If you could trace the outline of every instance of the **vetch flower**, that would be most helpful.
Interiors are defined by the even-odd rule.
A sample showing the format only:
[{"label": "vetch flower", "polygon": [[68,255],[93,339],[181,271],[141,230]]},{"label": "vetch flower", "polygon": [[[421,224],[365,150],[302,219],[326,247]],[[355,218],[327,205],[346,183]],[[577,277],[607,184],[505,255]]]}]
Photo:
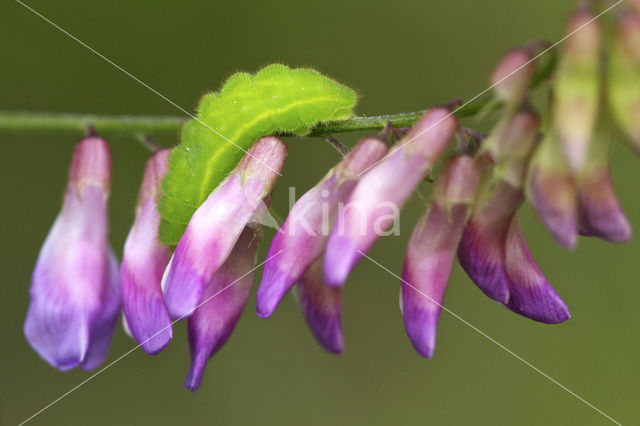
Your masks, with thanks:
[{"label": "vetch flower", "polygon": [[161,191],[161,182],[167,170],[169,150],[162,150],[155,153],[148,161],[145,169],[143,182],[139,194],[135,221],[126,239],[121,269],[121,285],[123,309],[126,324],[131,335],[147,353],[157,354],[168,344],[172,337],[171,320],[165,307],[161,285],[162,276],[171,256],[170,249],[159,242],[158,229],[160,219],[157,206]]},{"label": "vetch flower", "polygon": [[458,127],[457,121],[447,108],[435,108],[426,112],[422,118],[384,159],[366,172],[351,194],[345,208],[340,211],[328,242],[323,268],[326,280],[330,285],[339,286],[345,282],[350,271],[375,242],[395,221],[401,208],[430,169],[442,155]]},{"label": "vetch flower", "polygon": [[324,348],[333,353],[339,354],[343,352],[344,346],[341,324],[342,302],[342,288],[329,286],[325,281],[322,269],[322,258],[318,258],[307,270],[300,279],[295,288],[296,299],[302,313],[310,329],[317,340]]},{"label": "vetch flower", "polygon": [[107,239],[107,201],[110,189],[110,151],[107,142],[97,137],[88,137],[79,142],[75,148],[62,209],[55,221],[40,252],[32,278],[30,293],[31,299],[24,327],[26,338],[39,355],[53,366],[61,370],[67,370],[80,365],[86,370],[95,368],[103,361],[109,347],[120,309],[120,299],[118,265]]},{"label": "vetch flower", "polygon": [[[555,323],[567,320],[570,316],[567,307],[548,282],[533,259],[522,233],[516,210],[523,200],[520,192],[503,181],[498,184],[484,208],[474,212],[465,229],[458,253],[459,261],[469,276],[487,296],[503,304],[514,312],[544,323]],[[503,208],[499,203],[505,203]]]},{"label": "vetch flower", "polygon": [[164,294],[166,306],[172,318],[179,319],[191,315],[201,299],[203,291],[214,275],[230,254],[242,231],[252,218],[264,206],[263,199],[270,192],[286,159],[286,144],[274,137],[267,137],[257,141],[234,170],[209,196],[193,215],[175,251],[168,269]]},{"label": "vetch flower", "polygon": [[427,210],[415,226],[408,245],[402,274],[401,305],[406,331],[416,351],[422,356],[431,357],[435,347],[436,329],[447,284],[449,280],[457,249],[480,182],[481,170],[477,161],[468,155],[462,155],[449,160],[439,175],[437,183]]},{"label": "vetch flower", "polygon": [[[387,146],[381,141],[375,138],[365,138],[357,144],[341,162],[329,171],[321,181],[298,200],[292,208],[286,220],[272,241],[268,252],[261,283],[257,292],[257,312],[260,317],[267,317],[271,315],[282,298],[302,277],[310,266],[320,258],[325,250],[329,233],[339,209],[345,202],[360,178],[360,174],[381,159],[387,151]],[[277,252],[282,252],[277,256],[273,256]]]},{"label": "vetch flower", "polygon": [[601,52],[601,30],[599,22],[588,8],[584,7],[576,11],[569,21],[566,33],[571,35],[562,45],[563,49],[560,56],[555,78],[552,110],[553,114],[553,125],[556,130],[570,169],[576,172],[584,165],[599,111],[601,84],[600,66]]},{"label": "vetch flower", "polygon": [[[458,252],[458,256],[460,263],[474,283],[489,297],[503,304],[513,311],[535,320],[547,323],[556,323],[569,319],[569,312],[564,303],[549,284],[535,262],[524,239],[517,216],[517,210],[524,201],[523,186],[527,163],[537,130],[537,122],[531,121],[527,131],[523,132],[520,140],[529,150],[522,149],[517,142],[488,137],[486,142],[504,147],[512,147],[511,152],[517,155],[495,165],[491,171],[485,175],[471,216],[465,228]],[[515,131],[506,134],[517,134]],[[487,150],[493,150],[490,145]]]},{"label": "vetch flower", "polygon": [[195,391],[199,388],[207,362],[227,341],[234,329],[250,294],[253,282],[253,270],[256,259],[256,251],[260,236],[261,226],[247,226],[241,233],[233,249],[221,267],[218,268],[202,293],[202,300],[187,321],[189,342],[191,357],[191,364],[185,382],[185,387]]},{"label": "vetch flower", "polygon": [[586,164],[582,169],[578,178],[579,192],[579,228],[582,235],[599,237],[612,242],[623,242],[631,239],[631,227],[621,207],[614,190],[611,178],[609,163],[609,152],[612,136],[602,125],[597,136],[592,144]]},{"label": "vetch flower", "polygon": [[504,264],[505,260],[504,253],[506,235],[511,219],[522,202],[523,198],[520,191],[505,181],[501,180],[489,183],[486,178],[479,196],[478,205],[475,209],[465,228],[458,252],[460,263],[474,283],[490,298],[502,303],[507,303],[509,299],[509,293],[508,278],[505,274]]},{"label": "vetch flower", "polygon": [[558,243],[568,249],[572,249],[576,246],[578,230],[577,193],[575,180],[562,154],[556,135],[552,129],[545,134],[530,163],[526,189],[527,197],[543,224],[551,233]]}]

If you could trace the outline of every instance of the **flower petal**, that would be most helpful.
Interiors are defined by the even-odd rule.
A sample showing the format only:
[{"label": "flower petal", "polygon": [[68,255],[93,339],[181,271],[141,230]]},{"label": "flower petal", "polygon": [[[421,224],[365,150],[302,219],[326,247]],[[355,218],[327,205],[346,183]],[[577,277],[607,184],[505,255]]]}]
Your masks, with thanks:
[{"label": "flower petal", "polygon": [[509,298],[509,283],[504,264],[504,250],[509,224],[514,213],[522,203],[523,197],[521,190],[502,180],[494,181],[490,177],[484,183],[474,212],[466,225],[458,251],[458,258],[461,265],[471,279],[488,297],[501,303],[507,303]]},{"label": "flower petal", "polygon": [[338,354],[342,353],[344,348],[341,322],[342,300],[342,289],[328,286],[324,280],[322,269],[322,259],[320,258],[306,271],[296,286],[296,299],[309,328],[319,343],[330,352]]},{"label": "flower petal", "polygon": [[580,231],[582,235],[599,237],[612,242],[622,242],[631,240],[631,226],[621,207],[614,190],[609,170],[607,169],[587,175],[581,181],[579,193]]},{"label": "flower petal", "polygon": [[124,253],[121,272],[123,308],[127,326],[132,336],[148,354],[157,354],[168,344],[172,337],[171,320],[165,307],[161,285],[162,276],[171,256],[170,250],[159,242],[158,229],[160,219],[157,206],[161,182],[167,170],[168,150],[163,150],[156,153],[148,161],[140,194],[135,223],[130,231],[124,246]]},{"label": "flower petal", "polygon": [[577,242],[577,224],[576,191],[574,180],[567,174],[555,173],[555,170],[544,169],[542,165],[532,165],[529,182],[528,191],[529,198],[539,218],[558,243],[568,249],[573,249]]},{"label": "flower petal", "polygon": [[446,287],[450,276],[458,244],[461,238],[467,214],[467,205],[455,205],[449,214],[438,204],[434,203],[429,208],[424,217],[418,222],[409,242],[402,276],[403,280],[401,298],[405,329],[416,351],[422,356],[431,357],[435,348],[436,330]]},{"label": "flower petal", "polygon": [[532,59],[531,54],[525,49],[517,48],[508,52],[501,60],[494,70],[491,77],[491,86],[495,92],[498,98],[510,104],[514,104],[518,103],[528,88],[532,76],[535,69],[535,64]]},{"label": "flower petal", "polygon": [[202,293],[202,300],[188,320],[188,327],[189,343],[191,351],[191,364],[185,382],[185,387],[195,391],[199,388],[207,362],[226,342],[234,329],[250,294],[253,281],[253,274],[252,269],[255,263],[255,255],[259,238],[256,234],[256,230],[250,227],[246,227],[240,236],[232,252],[224,263],[216,272]]},{"label": "flower petal", "polygon": [[267,137],[257,141],[231,175],[226,178],[197,210],[191,219],[174,253],[166,281],[164,297],[167,308],[172,318],[179,319],[191,315],[200,300],[204,289],[218,269],[228,257],[245,226],[250,222],[254,214],[263,203],[263,199],[271,190],[283,165],[286,154],[286,145],[277,138]]},{"label": "flower petal", "polygon": [[570,318],[570,314],[566,305],[545,278],[530,252],[523,235],[517,214],[511,221],[506,241],[505,260],[506,269],[509,279],[509,300],[506,306],[513,311],[534,320],[546,323],[557,323],[562,322]]},{"label": "flower petal", "polygon": [[446,108],[435,108],[426,112],[423,117],[391,153],[367,172],[353,191],[345,208],[340,211],[328,242],[324,263],[325,278],[330,285],[339,286],[343,284],[352,268],[370,248],[378,237],[386,231],[394,222],[401,208],[428,171],[443,153],[457,128],[457,120]]},{"label": "flower petal", "polygon": [[325,249],[329,231],[334,221],[340,205],[344,203],[359,179],[358,174],[378,161],[387,151],[386,145],[380,140],[373,138],[365,138],[355,146],[343,160],[326,175],[324,179],[304,195],[295,203],[282,227],[274,238],[269,249],[261,283],[257,293],[257,312],[260,317],[267,317],[271,315],[282,298],[301,277],[310,266],[321,256]]},{"label": "flower petal", "polygon": [[84,359],[81,365],[84,370],[91,370],[97,368],[103,361],[107,354],[119,316],[121,299],[120,294],[120,279],[118,262],[111,248],[109,251],[109,268],[107,281],[107,285],[102,296],[103,302],[99,312],[91,323],[92,326],[89,331],[89,346]]},{"label": "flower petal", "polygon": [[62,209],[43,245],[33,274],[30,292],[31,300],[24,327],[26,338],[39,355],[59,370],[67,370],[82,364],[85,369],[95,368],[104,358],[116,322],[119,309],[119,291],[117,269],[117,262],[110,251],[107,240],[107,198],[109,193],[110,157],[108,144],[100,138],[86,138],[76,146],[71,167],[69,181]]},{"label": "flower petal", "polygon": [[408,245],[402,277],[401,303],[406,331],[417,352],[422,356],[431,357],[435,348],[436,330],[439,316],[446,288],[471,205],[475,197],[480,179],[480,169],[474,159],[468,156],[460,156],[454,158],[447,163],[440,174],[428,209],[415,226]]}]

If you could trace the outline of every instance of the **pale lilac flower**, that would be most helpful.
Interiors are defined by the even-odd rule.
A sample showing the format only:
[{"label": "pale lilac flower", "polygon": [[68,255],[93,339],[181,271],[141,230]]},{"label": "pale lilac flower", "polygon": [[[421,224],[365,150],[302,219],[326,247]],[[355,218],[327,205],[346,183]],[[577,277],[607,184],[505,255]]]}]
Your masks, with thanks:
[{"label": "pale lilac flower", "polygon": [[543,139],[532,159],[529,168],[527,186],[527,196],[538,216],[544,225],[551,233],[558,243],[568,249],[573,249],[577,242],[578,227],[577,192],[575,180],[562,154],[554,131],[550,129]]},{"label": "pale lilac flower", "polygon": [[458,127],[457,121],[447,108],[435,108],[426,112],[424,116],[385,158],[366,172],[351,194],[345,208],[340,211],[328,242],[323,268],[327,282],[334,286],[340,286],[345,282],[350,271],[375,242],[395,221],[401,208],[427,173],[444,152]]},{"label": "pale lilac flower", "polygon": [[464,155],[453,158],[444,167],[440,174],[430,203],[426,211],[415,226],[408,245],[402,276],[401,305],[406,331],[416,351],[423,356],[431,357],[435,348],[436,330],[445,292],[465,224],[479,184],[481,172],[478,162],[469,156]]},{"label": "pale lilac flower", "polygon": [[103,361],[109,347],[120,308],[120,299],[118,265],[107,240],[107,201],[110,189],[110,151],[107,142],[97,137],[88,137],[81,141],[75,148],[62,209],[55,221],[40,252],[32,278],[30,293],[31,300],[24,327],[25,336],[33,348],[51,365],[61,370],[68,370],[80,365],[87,370],[95,368]]},{"label": "pale lilac flower", "polygon": [[329,286],[325,281],[322,269],[322,258],[318,258],[307,270],[300,279],[295,288],[296,299],[302,313],[310,329],[317,340],[324,348],[333,353],[339,354],[343,352],[344,346],[341,322],[342,304],[342,288]]},{"label": "pale lilac flower", "polygon": [[232,251],[226,259],[222,266],[218,268],[202,293],[202,300],[188,320],[188,332],[191,355],[191,364],[185,382],[185,387],[195,391],[199,388],[207,362],[227,341],[234,329],[250,294],[253,282],[253,270],[255,263],[257,246],[260,239],[260,227],[247,226],[241,233]]},{"label": "pale lilac flower", "polygon": [[[301,278],[309,267],[321,257],[325,249],[329,233],[339,209],[347,199],[360,178],[360,174],[380,159],[387,151],[386,144],[375,138],[365,138],[357,144],[343,160],[326,174],[322,180],[295,203],[282,227],[278,232],[271,243],[264,268],[262,280],[257,293],[257,312],[260,317],[267,317],[271,315],[282,298]],[[278,252],[282,252],[277,256],[273,255]]]},{"label": "pale lilac flower", "polygon": [[171,256],[171,251],[158,240],[158,229],[160,218],[157,207],[161,191],[161,180],[167,172],[169,150],[162,150],[155,153],[148,161],[139,195],[135,221],[125,242],[121,271],[122,298],[125,323],[131,335],[147,353],[157,354],[168,344],[172,337],[171,320],[165,307],[161,285],[162,276]]},{"label": "pale lilac flower", "polygon": [[164,295],[166,306],[172,318],[179,319],[191,315],[201,299],[203,291],[214,275],[230,254],[242,231],[259,209],[264,207],[263,199],[267,196],[276,180],[286,157],[286,144],[274,137],[266,137],[256,142],[236,168],[209,196],[193,215],[178,245],[168,268]]}]

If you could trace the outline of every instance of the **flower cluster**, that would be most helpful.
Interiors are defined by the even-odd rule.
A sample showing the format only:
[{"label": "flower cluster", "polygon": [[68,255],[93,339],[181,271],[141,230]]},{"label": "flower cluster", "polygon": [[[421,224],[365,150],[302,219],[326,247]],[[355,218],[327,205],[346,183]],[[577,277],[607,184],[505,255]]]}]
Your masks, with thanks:
[{"label": "flower cluster", "polygon": [[[438,319],[456,257],[472,281],[489,297],[520,315],[545,323],[559,323],[570,318],[569,309],[547,281],[528,248],[518,218],[518,210],[528,198],[541,221],[562,246],[573,249],[578,235],[595,236],[611,241],[627,241],[631,235],[630,227],[615,196],[610,175],[608,153],[614,129],[622,130],[634,148],[640,150],[640,6],[635,2],[618,17],[607,66],[603,66],[602,30],[589,9],[581,8],[571,17],[567,31],[571,35],[561,50],[550,103],[543,125],[530,100],[528,91],[535,71],[535,45],[514,49],[501,60],[491,78],[493,93],[500,103],[500,116],[488,136],[470,141],[449,107],[431,108],[400,140],[390,146],[388,137],[365,137],[312,188],[295,203],[269,247],[257,293],[257,314],[264,318],[271,316],[282,299],[293,288],[302,314],[319,343],[330,352],[341,353],[344,348],[341,322],[342,288],[353,268],[395,223],[401,209],[434,166],[445,158],[430,198],[409,239],[402,275],[400,304],[408,337],[419,354],[430,358],[434,352]],[[158,354],[171,342],[174,322],[186,319],[192,360],[184,386],[195,391],[200,385],[208,359],[224,345],[234,329],[251,293],[262,227],[268,219],[269,199],[287,154],[286,144],[274,136],[259,139],[236,167],[194,213],[175,250],[160,244],[158,202],[170,154],[168,150],[157,151],[148,161],[138,199],[135,221],[125,242],[120,268],[107,240],[107,204],[110,182],[110,153],[107,141],[94,136],[83,139],[75,148],[63,206],[43,246],[32,277],[31,300],[24,329],[28,341],[45,360],[60,370],[97,367],[105,356],[122,306],[124,328],[148,354]],[[451,141],[458,139],[458,149],[450,149]]]}]

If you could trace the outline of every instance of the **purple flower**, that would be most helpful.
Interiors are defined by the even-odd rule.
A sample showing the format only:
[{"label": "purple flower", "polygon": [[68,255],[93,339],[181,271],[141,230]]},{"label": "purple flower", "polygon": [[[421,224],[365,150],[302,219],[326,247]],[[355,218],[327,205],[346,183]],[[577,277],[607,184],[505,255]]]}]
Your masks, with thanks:
[{"label": "purple flower", "polygon": [[401,304],[406,331],[416,351],[423,356],[431,357],[435,348],[436,330],[444,295],[464,227],[479,184],[481,171],[476,161],[469,156],[458,156],[449,161],[440,174],[428,209],[415,226],[408,245],[402,277]]},{"label": "purple flower", "polygon": [[167,172],[169,150],[162,150],[155,153],[147,163],[139,195],[135,221],[125,243],[121,271],[122,298],[124,315],[130,334],[148,354],[157,354],[168,344],[172,337],[171,320],[165,307],[161,285],[162,276],[171,256],[170,250],[159,242],[158,236],[159,216],[157,205],[161,192],[161,180]]},{"label": "purple flower", "polygon": [[345,282],[350,271],[374,243],[377,238],[393,224],[401,208],[428,171],[442,155],[458,126],[455,118],[446,108],[435,108],[428,111],[399,144],[381,161],[367,171],[350,196],[347,205],[339,212],[336,223],[329,238],[323,267],[326,280],[330,285],[339,286]]},{"label": "purple flower", "polygon": [[516,212],[523,200],[522,190],[505,181],[500,180],[496,182],[484,183],[479,197],[479,201],[464,231],[458,254],[460,263],[474,283],[489,297],[501,303],[515,312],[541,322],[554,323],[565,321],[570,317],[567,307],[549,284],[532,257],[522,233]]},{"label": "purple flower", "polygon": [[321,345],[330,352],[338,354],[342,353],[344,348],[341,324],[342,300],[342,288],[328,286],[324,279],[322,268],[322,258],[319,258],[302,276],[295,288],[296,299],[303,315],[311,331]]},{"label": "purple flower", "polygon": [[569,313],[564,303],[545,279],[530,253],[521,231],[516,211],[524,201],[523,188],[528,162],[535,144],[537,133],[538,119],[529,109],[523,109],[511,116],[504,118],[484,142],[482,149],[490,154],[497,162],[484,176],[474,209],[464,230],[458,253],[460,263],[474,283],[487,295],[515,312],[541,322],[552,323],[560,322],[569,318]]},{"label": "purple flower", "polygon": [[259,230],[251,226],[247,226],[241,233],[233,249],[221,267],[219,267],[205,288],[202,294],[202,300],[188,320],[188,332],[191,355],[191,364],[185,382],[185,387],[195,391],[199,388],[207,362],[226,342],[234,329],[250,294],[253,282],[253,270],[256,258],[256,250],[259,240]]},{"label": "purple flower", "polygon": [[201,299],[203,291],[214,275],[230,254],[242,231],[264,204],[263,200],[270,191],[277,178],[286,157],[286,144],[274,137],[266,137],[256,142],[236,168],[209,196],[193,215],[177,247],[169,266],[164,295],[166,306],[172,318],[179,319],[191,315]]},{"label": "purple flower", "polygon": [[600,170],[592,170],[581,178],[579,192],[579,227],[581,235],[598,237],[613,242],[623,242],[631,240],[631,226],[624,212],[621,207],[614,190],[606,158]]},{"label": "purple flower", "polygon": [[530,163],[527,187],[527,196],[538,216],[544,225],[551,233],[558,243],[568,249],[573,249],[577,242],[578,215],[577,210],[577,191],[575,181],[563,157],[554,132],[550,130],[545,136]]},{"label": "purple flower", "polygon": [[513,311],[528,318],[545,323],[557,323],[562,322],[570,318],[569,310],[563,301],[547,281],[530,252],[523,235],[518,217],[514,215],[510,222],[506,237],[504,253],[504,264],[508,281],[509,297],[505,305]]},{"label": "purple flower", "polygon": [[631,239],[631,227],[621,207],[614,190],[611,178],[609,162],[610,149],[613,138],[611,131],[606,122],[601,122],[597,129],[596,136],[590,146],[587,158],[577,177],[578,185],[578,204],[579,230],[582,235],[599,237],[612,242],[623,242]]},{"label": "purple flower", "polygon": [[31,300],[24,327],[26,338],[39,355],[59,370],[68,370],[80,365],[86,370],[96,368],[103,360],[106,355],[118,317],[120,300],[118,265],[107,240],[107,200],[110,188],[110,152],[107,142],[97,137],[90,137],[81,141],[75,148],[62,210],[56,219],[40,252],[32,278],[30,292]]},{"label": "purple flower", "polygon": [[[257,312],[260,317],[267,317],[271,315],[282,298],[303,276],[309,267],[321,257],[325,249],[329,232],[340,207],[344,203],[359,180],[359,174],[379,160],[387,151],[386,145],[380,140],[373,138],[366,138],[359,142],[341,162],[327,173],[322,180],[295,203],[282,227],[274,238],[268,252],[261,283],[257,292]],[[278,252],[282,253],[277,256],[273,255]]]}]

